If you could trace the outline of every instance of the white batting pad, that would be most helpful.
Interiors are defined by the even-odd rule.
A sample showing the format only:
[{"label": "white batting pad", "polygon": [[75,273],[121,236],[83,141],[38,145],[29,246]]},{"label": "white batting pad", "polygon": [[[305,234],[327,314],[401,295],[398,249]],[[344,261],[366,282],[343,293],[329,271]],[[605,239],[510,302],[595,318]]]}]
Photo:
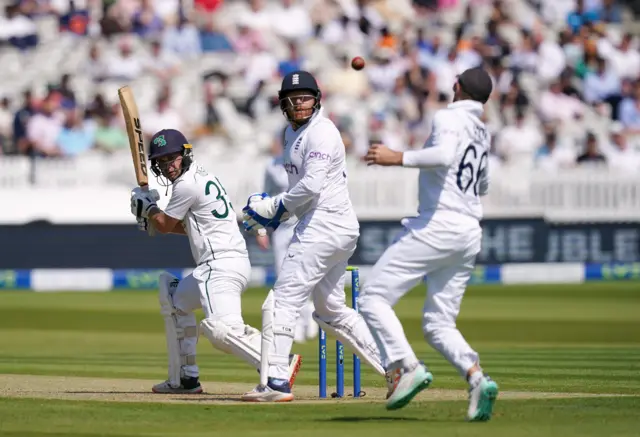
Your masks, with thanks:
[{"label": "white batting pad", "polygon": [[385,376],[385,371],[381,363],[380,355],[374,340],[366,324],[360,315],[354,311],[355,317],[351,318],[346,324],[330,324],[320,319],[315,311],[313,314],[313,318],[326,333],[330,333],[346,347],[376,370],[380,375]]},{"label": "white batting pad", "polygon": [[175,310],[172,301],[171,294],[177,287],[179,280],[174,276],[164,271],[159,278],[159,301],[161,310],[161,314],[164,318],[167,350],[168,356],[168,381],[174,387],[180,387],[180,372],[182,363],[176,325],[174,316]]},{"label": "white batting pad", "polygon": [[214,347],[222,351],[233,355],[245,361],[258,370],[260,366],[260,331],[248,325],[244,325],[244,331],[240,334],[234,333],[230,327],[222,322],[209,319],[204,319],[200,325],[201,332],[211,343]]},{"label": "white batting pad", "polygon": [[269,356],[269,349],[274,337],[273,331],[274,317],[274,301],[273,290],[270,290],[262,306],[262,322],[261,345],[260,383],[261,387],[266,387],[268,382]]}]

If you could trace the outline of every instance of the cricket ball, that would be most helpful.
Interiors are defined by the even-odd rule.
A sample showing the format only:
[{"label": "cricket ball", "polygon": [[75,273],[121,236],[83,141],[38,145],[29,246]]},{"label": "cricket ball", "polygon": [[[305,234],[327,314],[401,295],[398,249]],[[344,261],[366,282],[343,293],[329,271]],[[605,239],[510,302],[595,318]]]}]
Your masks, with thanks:
[{"label": "cricket ball", "polygon": [[353,69],[358,71],[363,69],[365,66],[365,61],[362,57],[358,56],[357,56],[353,58],[351,62],[351,66]]}]

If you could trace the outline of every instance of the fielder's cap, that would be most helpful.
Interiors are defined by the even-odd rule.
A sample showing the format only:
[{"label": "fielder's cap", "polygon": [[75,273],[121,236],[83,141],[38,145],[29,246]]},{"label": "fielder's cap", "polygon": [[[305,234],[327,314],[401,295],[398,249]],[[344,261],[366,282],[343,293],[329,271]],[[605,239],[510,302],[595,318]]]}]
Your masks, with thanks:
[{"label": "fielder's cap", "polygon": [[180,153],[186,148],[191,148],[191,145],[183,134],[177,130],[173,129],[163,129],[152,136],[149,148],[149,159],[154,159],[171,154]]},{"label": "fielder's cap", "polygon": [[464,71],[463,73],[458,76],[458,82],[462,90],[470,97],[474,100],[484,103],[487,102],[491,94],[493,87],[492,79],[486,71],[481,67],[476,67]]},{"label": "fielder's cap", "polygon": [[313,92],[314,94],[319,92],[319,88],[316,80],[312,74],[306,71],[299,70],[287,74],[283,79],[280,91],[278,92],[281,98],[282,94],[290,91],[299,90],[308,90]]}]

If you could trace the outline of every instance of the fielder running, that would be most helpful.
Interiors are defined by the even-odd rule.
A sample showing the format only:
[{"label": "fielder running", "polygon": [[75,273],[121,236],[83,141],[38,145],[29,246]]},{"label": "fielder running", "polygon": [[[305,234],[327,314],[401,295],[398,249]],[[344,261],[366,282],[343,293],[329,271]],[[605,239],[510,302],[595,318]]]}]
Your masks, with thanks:
[{"label": "fielder running", "polygon": [[426,274],[428,290],[423,312],[423,332],[428,343],[442,354],[469,383],[470,403],[467,414],[468,421],[489,421],[498,391],[498,385],[484,374],[480,366],[478,353],[469,346],[455,325],[465,289],[481,247],[481,229],[482,207],[479,197],[488,192],[488,154],[490,143],[489,135],[480,117],[492,90],[492,80],[481,67],[462,72],[454,86],[454,102],[435,114],[431,135],[423,149],[418,151],[395,152],[381,145],[373,145],[364,159],[371,164],[420,168],[419,185],[419,216],[401,221],[406,229],[377,262],[365,283],[359,299],[359,308],[371,330],[382,356],[382,361],[394,375],[395,387],[387,402],[387,409],[398,409],[409,403],[413,397],[432,382],[432,375],[416,356],[404,334],[403,328],[392,308],[404,294],[419,283]]},{"label": "fielder running", "polygon": [[291,350],[297,318],[311,294],[315,305],[314,319],[326,332],[331,333],[378,371],[380,375],[385,375],[375,343],[362,317],[345,303],[344,284],[347,264],[356,247],[359,231],[359,224],[352,206],[347,188],[345,149],[338,129],[322,112],[320,101],[321,93],[313,76],[306,71],[296,71],[285,76],[279,94],[281,108],[290,125],[285,131],[284,158],[290,188],[288,192],[274,197],[264,195],[252,195],[245,209],[245,229],[252,231],[266,227],[276,227],[293,213],[299,218],[280,273],[263,306],[263,369],[259,386],[242,398],[246,401],[261,402],[287,402],[294,400],[287,374],[287,359]]},{"label": "fielder running", "polygon": [[[284,167],[284,158],[282,154],[282,146],[279,141],[274,141],[272,150],[273,158],[266,169],[265,175],[264,192],[273,197],[281,194],[287,191],[289,187],[288,174]],[[289,219],[281,223],[271,236],[271,242],[274,256],[276,275],[279,276],[284,259],[290,242],[293,237],[295,227],[298,221],[295,216],[291,216]],[[303,343],[307,340],[314,339],[318,334],[318,326],[313,317],[314,308],[313,302],[310,298],[302,310],[295,329],[294,341],[298,343]],[[269,243],[269,237],[265,235],[256,237],[261,247],[266,248]]]},{"label": "fielder running", "polygon": [[[188,236],[196,266],[195,270],[181,281],[166,272],[160,275],[159,300],[165,325],[169,367],[168,380],[154,386],[152,391],[158,393],[202,393],[196,357],[198,331],[194,310],[202,307],[205,317],[198,329],[217,349],[237,356],[256,368],[260,368],[261,335],[259,331],[244,323],[241,313],[241,295],[247,286],[251,270],[245,242],[238,225],[237,218],[225,189],[218,178],[193,161],[192,147],[180,132],[167,128],[155,134],[151,141],[149,158],[152,170],[162,185],[172,184],[173,189],[166,211],[157,208],[158,193],[154,189],[148,192],[138,188],[133,189],[131,200],[132,213],[137,216],[140,229],[145,230],[149,224],[161,233],[172,233]],[[284,367],[288,384],[293,384],[301,361],[299,355],[292,355]]]}]

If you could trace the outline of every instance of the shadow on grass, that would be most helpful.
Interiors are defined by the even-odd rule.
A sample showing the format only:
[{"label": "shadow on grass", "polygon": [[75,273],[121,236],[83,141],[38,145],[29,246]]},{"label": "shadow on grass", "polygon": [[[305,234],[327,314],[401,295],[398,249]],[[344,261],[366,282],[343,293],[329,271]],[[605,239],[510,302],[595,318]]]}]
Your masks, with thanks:
[{"label": "shadow on grass", "polygon": [[326,419],[319,419],[316,421],[325,422],[343,422],[347,423],[354,422],[370,422],[383,421],[381,422],[389,421],[393,422],[400,421],[426,421],[428,420],[412,417],[390,417],[386,416],[376,417],[361,417],[348,416],[344,417],[334,417]]}]

